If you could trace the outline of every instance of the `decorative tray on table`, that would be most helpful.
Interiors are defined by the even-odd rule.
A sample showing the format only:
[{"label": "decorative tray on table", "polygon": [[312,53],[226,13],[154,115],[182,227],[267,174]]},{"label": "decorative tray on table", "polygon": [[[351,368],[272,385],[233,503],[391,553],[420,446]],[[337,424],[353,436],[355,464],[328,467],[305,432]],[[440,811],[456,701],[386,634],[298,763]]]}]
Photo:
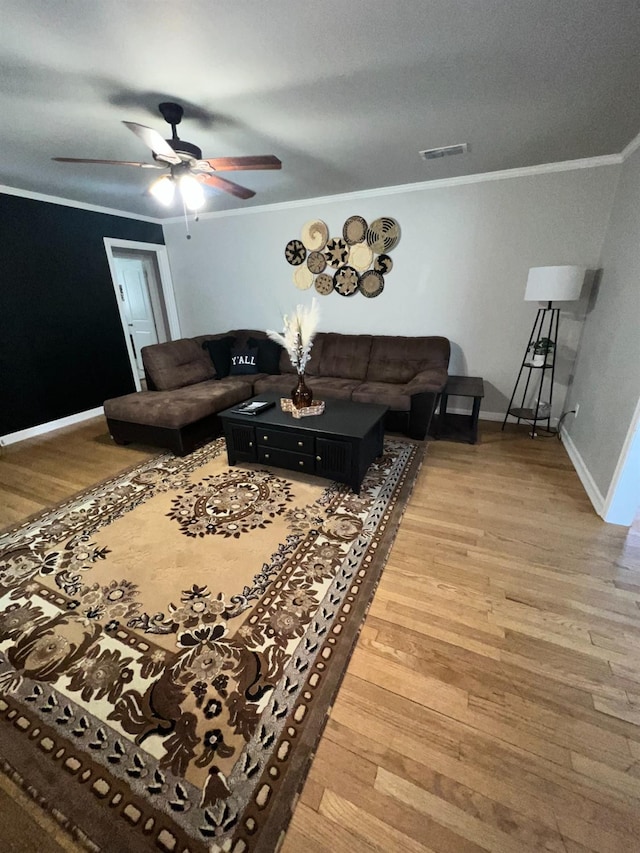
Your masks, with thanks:
[{"label": "decorative tray on table", "polygon": [[281,398],[280,403],[282,411],[291,413],[294,418],[300,418],[308,416],[313,416],[323,414],[325,407],[324,401],[316,401],[310,406],[297,409],[290,398]]}]

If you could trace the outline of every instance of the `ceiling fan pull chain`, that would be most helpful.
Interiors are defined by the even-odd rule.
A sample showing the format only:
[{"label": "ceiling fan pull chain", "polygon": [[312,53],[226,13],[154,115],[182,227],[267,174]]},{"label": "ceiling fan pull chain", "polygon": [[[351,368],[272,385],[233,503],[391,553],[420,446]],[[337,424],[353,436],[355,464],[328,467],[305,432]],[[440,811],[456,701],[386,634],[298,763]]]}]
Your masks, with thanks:
[{"label": "ceiling fan pull chain", "polygon": [[189,240],[191,239],[191,235],[189,231],[188,215],[187,210],[186,204],[183,197],[182,200],[186,231],[186,239]]}]

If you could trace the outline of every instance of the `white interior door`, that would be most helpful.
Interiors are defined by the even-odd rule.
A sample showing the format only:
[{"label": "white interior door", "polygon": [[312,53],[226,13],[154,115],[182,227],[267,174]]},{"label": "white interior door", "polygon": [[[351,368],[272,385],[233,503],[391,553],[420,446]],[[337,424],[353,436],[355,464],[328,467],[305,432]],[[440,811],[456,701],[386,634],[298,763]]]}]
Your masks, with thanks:
[{"label": "white interior door", "polygon": [[145,261],[141,258],[131,258],[115,257],[114,260],[122,305],[140,377],[144,376],[144,370],[141,357],[141,347],[159,342],[158,333],[156,326]]},{"label": "white interior door", "polygon": [[[144,335],[144,331],[149,331],[150,314],[146,310],[147,330],[142,326],[135,329],[135,312],[131,311],[128,285],[129,277],[126,273],[121,275],[118,268],[119,260],[135,261],[145,270],[142,274],[147,286],[146,290],[142,290],[142,303],[148,307],[147,295],[150,300],[157,341],[161,342],[180,339],[181,333],[166,247],[160,244],[123,240],[104,236],[104,245],[119,312],[136,389],[141,391],[144,387],[143,375],[139,367],[139,355],[141,347],[153,338]],[[138,272],[134,274],[134,287],[142,288]],[[134,348],[134,333],[138,341]],[[130,322],[134,323],[133,327],[128,326]]]}]

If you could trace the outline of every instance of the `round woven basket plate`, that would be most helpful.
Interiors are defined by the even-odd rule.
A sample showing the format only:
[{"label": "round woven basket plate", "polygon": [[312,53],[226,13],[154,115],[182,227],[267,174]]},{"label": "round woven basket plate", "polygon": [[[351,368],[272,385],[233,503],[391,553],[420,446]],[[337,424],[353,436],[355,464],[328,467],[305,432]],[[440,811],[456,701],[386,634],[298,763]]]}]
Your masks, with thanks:
[{"label": "round woven basket plate", "polygon": [[307,258],[307,266],[312,273],[318,274],[323,272],[327,265],[327,261],[325,255],[319,251],[312,251]]},{"label": "round woven basket plate", "polygon": [[328,263],[332,267],[337,268],[345,264],[348,260],[349,250],[345,241],[341,238],[331,238],[328,242],[324,253]]},{"label": "round woven basket plate", "polygon": [[399,225],[395,219],[388,217],[382,217],[372,222],[367,231],[366,239],[368,244],[376,254],[388,252],[394,248],[400,238],[400,229]]},{"label": "round woven basket plate", "polygon": [[293,274],[294,285],[299,289],[304,290],[309,289],[313,283],[314,278],[313,274],[305,264],[301,266],[297,267]]},{"label": "round woven basket plate", "polygon": [[320,251],[325,247],[329,234],[329,229],[325,222],[321,220],[311,220],[304,225],[301,232],[302,242],[309,251]]},{"label": "round woven basket plate", "polygon": [[368,269],[373,259],[373,250],[365,243],[359,243],[352,246],[349,255],[349,264],[357,270],[361,272]]},{"label": "round woven basket plate", "polygon": [[322,273],[316,277],[314,285],[317,292],[322,295],[329,295],[334,289],[333,279],[329,274]]},{"label": "round woven basket plate", "polygon": [[350,216],[345,222],[343,228],[343,237],[347,244],[352,245],[359,243],[365,240],[367,231],[367,222],[362,216]]},{"label": "round woven basket plate", "polygon": [[368,270],[361,275],[359,279],[358,288],[364,296],[370,298],[376,297],[384,290],[384,278],[380,273],[374,270]]},{"label": "round woven basket plate", "polygon": [[359,279],[358,272],[352,267],[346,265],[339,268],[334,277],[334,288],[341,296],[350,296],[357,292]]},{"label": "round woven basket plate", "polygon": [[294,266],[298,266],[304,263],[307,253],[305,246],[300,240],[295,239],[288,242],[285,248],[285,257],[289,264]]},{"label": "round woven basket plate", "polygon": [[375,260],[373,267],[374,270],[384,275],[391,271],[393,267],[393,260],[389,255],[385,254],[380,254]]}]

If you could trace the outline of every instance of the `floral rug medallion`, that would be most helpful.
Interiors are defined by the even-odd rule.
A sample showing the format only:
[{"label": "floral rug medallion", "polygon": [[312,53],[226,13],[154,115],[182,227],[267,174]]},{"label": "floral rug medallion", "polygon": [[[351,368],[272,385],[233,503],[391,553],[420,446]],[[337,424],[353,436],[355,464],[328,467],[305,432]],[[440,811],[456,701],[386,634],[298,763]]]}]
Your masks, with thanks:
[{"label": "floral rug medallion", "polygon": [[358,497],[347,486],[255,465],[228,467],[222,439],[184,458],[162,455],[81,495],[0,537],[0,752],[5,770],[55,813],[89,849],[104,850],[229,851],[274,850],[286,824],[385,561],[424,452],[423,445],[387,437],[383,456],[370,467]]}]

